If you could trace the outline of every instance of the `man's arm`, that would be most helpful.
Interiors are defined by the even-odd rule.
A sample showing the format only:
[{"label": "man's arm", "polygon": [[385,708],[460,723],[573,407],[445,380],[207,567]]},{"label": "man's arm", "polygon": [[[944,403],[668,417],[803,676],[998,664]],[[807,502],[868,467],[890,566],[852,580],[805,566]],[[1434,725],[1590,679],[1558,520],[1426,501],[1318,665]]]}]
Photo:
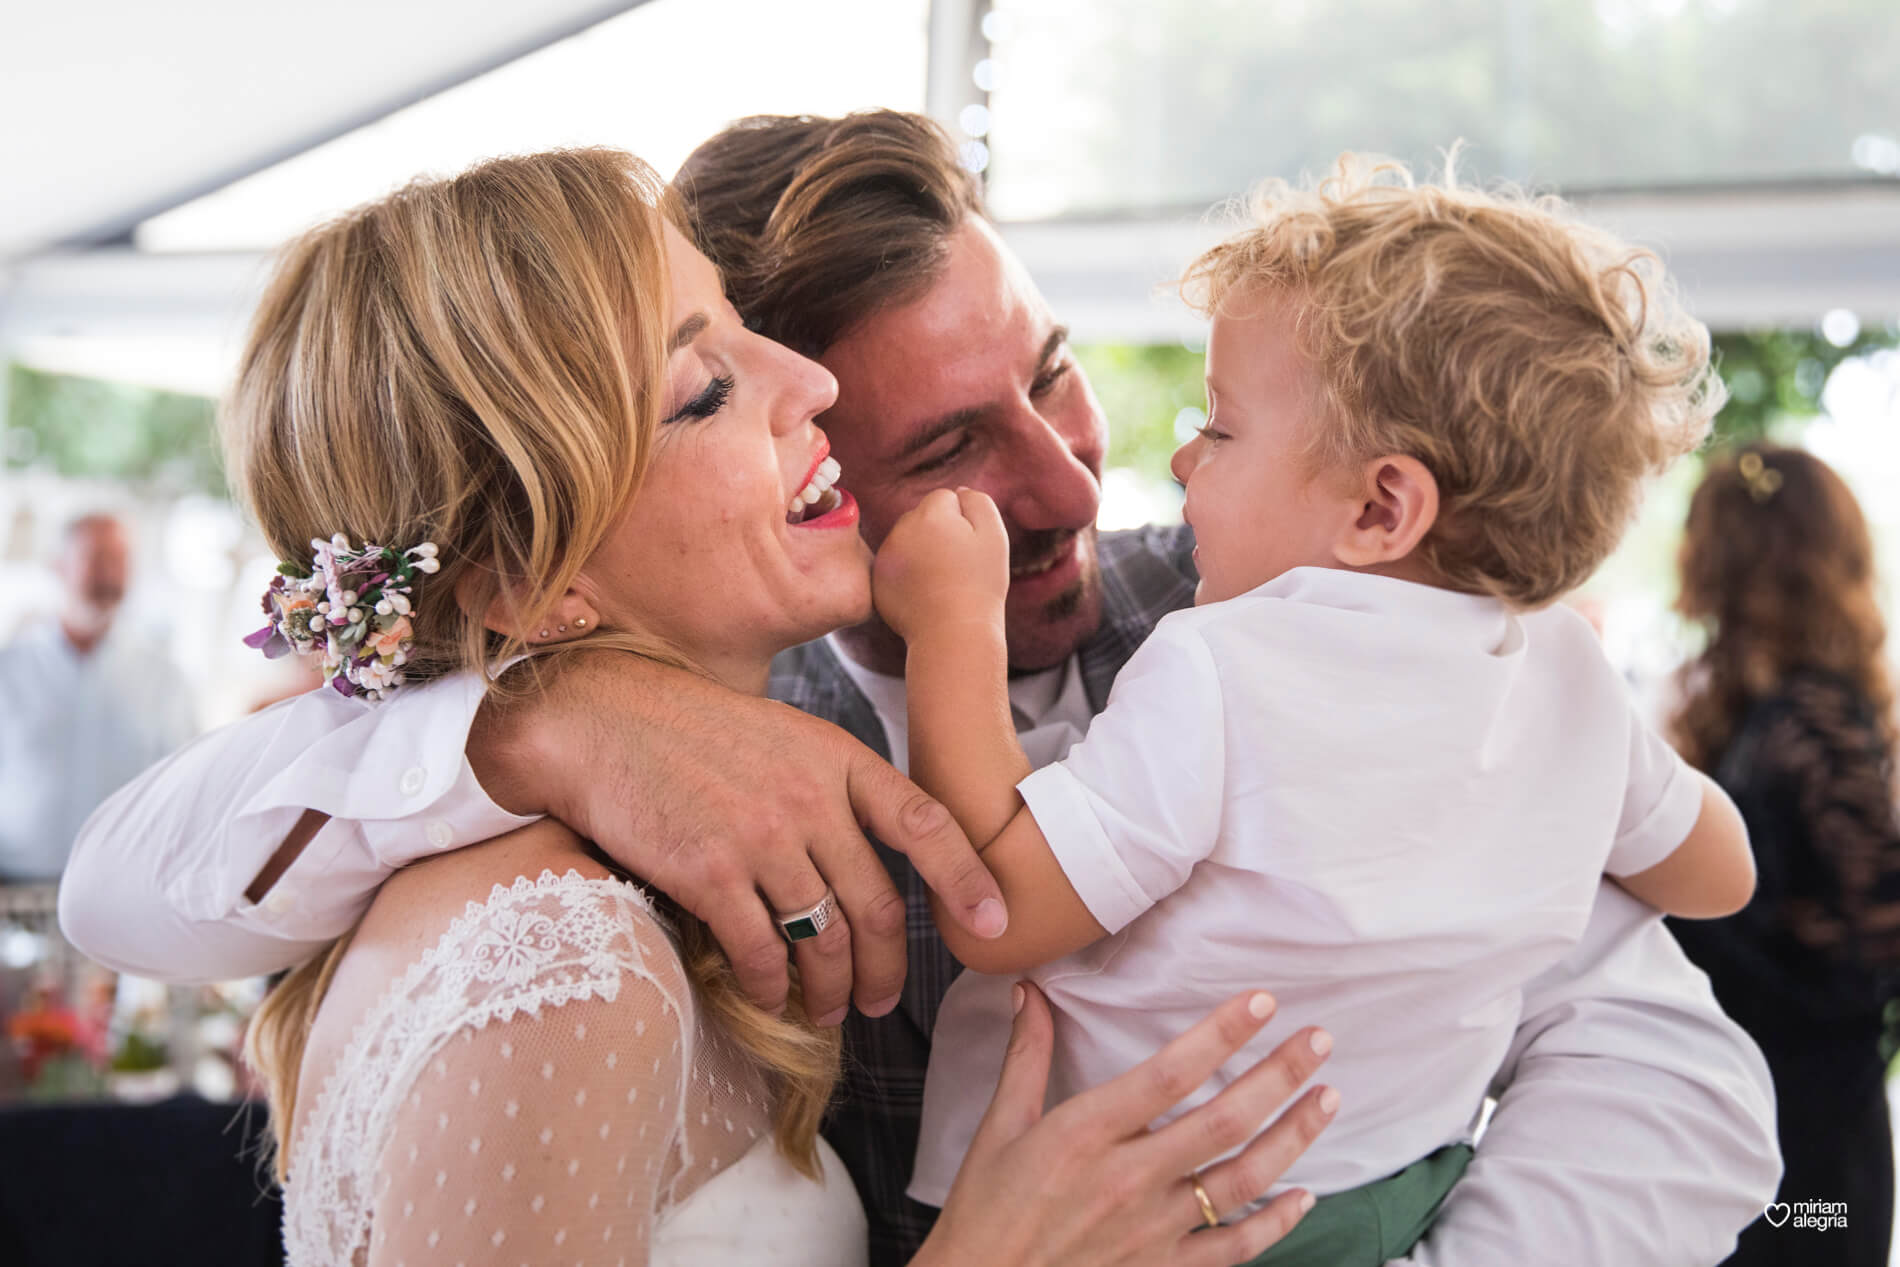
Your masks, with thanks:
[{"label": "man's arm", "polygon": [[194,741],[134,779],[96,810],[78,836],[60,888],[61,923],[68,939],[86,954],[116,969],[162,980],[205,981],[269,973],[297,963],[353,925],[386,875],[416,857],[488,838],[529,820],[499,808],[486,796],[463,760],[463,743],[484,691],[473,676],[415,686],[375,710],[325,690],[308,692]]},{"label": "man's arm", "polygon": [[1653,912],[1606,881],[1579,947],[1527,988],[1523,1020],[1499,1078],[1499,1103],[1469,1171],[1450,1195],[1426,1240],[1403,1263],[1413,1267],[1518,1267],[1531,1259],[1637,1267],[1688,1267],[1719,1262],[1732,1250],[1738,1233],[1773,1197],[1780,1175],[1772,1082],[1757,1048],[1718,1008],[1703,976],[1689,964]]},{"label": "man's arm", "polygon": [[788,993],[787,953],[772,912],[810,908],[832,887],[846,918],[795,947],[806,1008],[821,1023],[839,1022],[853,1000],[868,1015],[884,1015],[900,1000],[907,964],[906,905],[864,833],[905,854],[953,919],[979,938],[1001,935],[1008,921],[1000,890],[946,810],[843,729],[778,702],[736,693],[705,678],[619,653],[579,653],[540,692],[517,704],[491,702],[470,735],[469,757],[483,784],[505,805],[543,808],[708,924],[753,1002],[771,1011],[782,1006]]},{"label": "man's arm", "polygon": [[[266,971],[295,962],[351,925],[387,873],[417,858],[497,835],[535,814],[550,812],[709,923],[756,1003],[774,1009],[787,997],[787,954],[771,912],[813,905],[832,885],[847,919],[797,948],[807,1006],[818,1019],[839,1019],[853,997],[873,1015],[895,1007],[905,975],[904,904],[863,832],[909,854],[919,873],[945,896],[949,911],[979,936],[1000,933],[1007,920],[996,885],[944,810],[841,729],[774,702],[734,693],[703,678],[619,653],[577,653],[539,690],[511,702],[487,697],[473,674],[408,688],[375,709],[315,691],[198,741],[122,790],[86,824],[62,891],[62,924],[78,947],[114,967],[164,979],[218,979]],[[311,810],[328,817],[294,859],[280,848]],[[275,863],[283,875],[268,887],[258,874]]]}]

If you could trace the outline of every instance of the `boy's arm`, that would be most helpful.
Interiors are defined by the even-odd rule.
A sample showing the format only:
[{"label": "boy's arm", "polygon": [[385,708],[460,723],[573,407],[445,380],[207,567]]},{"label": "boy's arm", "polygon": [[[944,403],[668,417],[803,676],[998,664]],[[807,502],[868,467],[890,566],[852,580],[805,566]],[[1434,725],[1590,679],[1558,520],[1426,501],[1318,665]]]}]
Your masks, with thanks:
[{"label": "boy's arm", "polygon": [[933,892],[931,910],[948,948],[967,968],[994,975],[1020,974],[1085,947],[1106,934],[1067,879],[1048,842],[1015,788],[1032,771],[1015,733],[1007,690],[1007,653],[1000,605],[993,618],[930,625],[908,642],[907,687],[911,776],[949,810],[971,839],[1016,916],[1001,936],[987,940],[970,935],[956,925]]},{"label": "boy's arm", "polygon": [[1693,828],[1678,848],[1657,865],[1617,880],[1632,895],[1671,916],[1694,919],[1713,919],[1733,914],[1745,907],[1755,888],[1755,869],[1746,829],[1740,814],[1725,793],[1705,775],[1697,774],[1702,786],[1702,806]]},{"label": "boy's arm", "polygon": [[1000,937],[987,940],[964,934],[932,894],[933,914],[952,953],[969,968],[989,974],[1018,974],[1082,948],[1105,935],[1069,881],[1015,786],[1032,772],[1015,733],[1007,687],[1008,668],[1003,603],[1008,587],[1006,534],[992,501],[979,492],[939,490],[899,521],[881,547],[874,576],[878,610],[907,643],[906,679],[911,777],[951,812],[995,877],[1015,918]]},{"label": "boy's arm", "polygon": [[1015,786],[1032,772],[1015,732],[1007,686],[1007,654],[1001,605],[996,610],[935,622],[917,630],[907,644],[906,680],[911,778],[947,808],[982,855],[986,845],[1001,835],[1023,805]]},{"label": "boy's arm", "polygon": [[987,941],[968,934],[945,916],[941,898],[931,892],[932,913],[946,945],[961,963],[975,971],[993,975],[1019,975],[1082,949],[1107,935],[1067,878],[1030,810],[1021,807],[1002,832],[978,852],[998,883],[1015,918],[1002,936]]}]

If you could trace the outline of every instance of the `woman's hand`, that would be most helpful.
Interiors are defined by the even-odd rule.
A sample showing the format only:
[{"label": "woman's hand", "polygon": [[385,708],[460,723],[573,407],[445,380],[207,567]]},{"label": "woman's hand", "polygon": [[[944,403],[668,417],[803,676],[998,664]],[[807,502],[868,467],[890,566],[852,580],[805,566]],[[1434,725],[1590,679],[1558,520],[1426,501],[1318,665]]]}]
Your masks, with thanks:
[{"label": "woman's hand", "polygon": [[1311,1205],[1306,1192],[1291,1189],[1241,1221],[1208,1231],[1190,1176],[1195,1170],[1215,1210],[1225,1218],[1259,1197],[1332,1119],[1338,1094],[1315,1086],[1240,1154],[1216,1164],[1207,1163],[1246,1142],[1318,1067],[1332,1044],[1322,1029],[1304,1028],[1207,1103],[1151,1133],[1147,1124],[1203,1083],[1273,1015],[1272,998],[1261,992],[1233,997],[1171,1044],[1126,1074],[1042,1114],[1053,1041],[1052,1017],[1040,992],[1020,985],[1017,1014],[1001,1082],[934,1230],[912,1267],[1053,1267],[1058,1264],[1222,1267],[1247,1261],[1283,1237]]},{"label": "woman's hand", "polygon": [[994,502],[981,491],[964,488],[933,490],[897,521],[877,550],[873,566],[873,597],[880,618],[909,643],[923,630],[949,630],[964,620],[993,620],[1000,632],[1009,584],[1008,535]]}]

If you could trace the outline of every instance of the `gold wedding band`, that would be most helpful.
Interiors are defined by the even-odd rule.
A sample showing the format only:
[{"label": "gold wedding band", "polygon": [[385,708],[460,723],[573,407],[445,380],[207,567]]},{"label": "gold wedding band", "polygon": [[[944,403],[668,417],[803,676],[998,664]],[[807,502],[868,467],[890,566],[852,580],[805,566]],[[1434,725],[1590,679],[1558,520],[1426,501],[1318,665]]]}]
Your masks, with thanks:
[{"label": "gold wedding band", "polygon": [[1196,1171],[1190,1174],[1189,1179],[1207,1227],[1214,1228],[1221,1226],[1221,1220],[1211,1200],[1200,1179],[1200,1173]]}]

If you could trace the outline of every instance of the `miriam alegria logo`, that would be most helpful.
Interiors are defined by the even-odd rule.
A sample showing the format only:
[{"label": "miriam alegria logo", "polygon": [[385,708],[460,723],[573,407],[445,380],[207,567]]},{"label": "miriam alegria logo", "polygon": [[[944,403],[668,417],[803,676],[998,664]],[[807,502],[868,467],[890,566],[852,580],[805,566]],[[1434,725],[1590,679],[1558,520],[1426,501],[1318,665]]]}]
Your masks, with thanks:
[{"label": "miriam alegria logo", "polygon": [[1773,1202],[1764,1207],[1763,1217],[1771,1225],[1777,1228],[1788,1227],[1792,1229],[1823,1231],[1834,1229],[1844,1229],[1848,1226],[1847,1203],[1838,1201],[1805,1200],[1793,1202]]}]

